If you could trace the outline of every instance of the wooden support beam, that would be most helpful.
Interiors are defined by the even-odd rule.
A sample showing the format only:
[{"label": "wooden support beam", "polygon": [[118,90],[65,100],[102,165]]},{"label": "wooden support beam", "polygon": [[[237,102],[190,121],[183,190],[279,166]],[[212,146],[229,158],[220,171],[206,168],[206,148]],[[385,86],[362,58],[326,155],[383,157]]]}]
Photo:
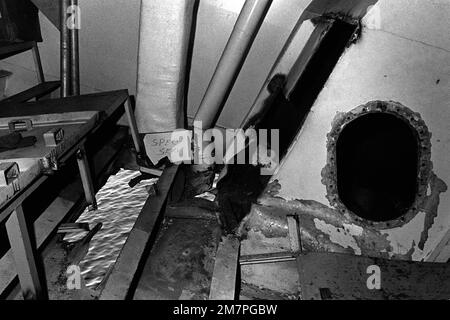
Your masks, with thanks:
[{"label": "wooden support beam", "polygon": [[220,243],[216,254],[215,263],[209,297],[210,300],[234,300],[236,297],[236,287],[239,259],[240,241],[235,237],[229,236]]},{"label": "wooden support beam", "polygon": [[156,186],[157,194],[148,198],[120,254],[106,282],[105,287],[100,296],[100,300],[123,300],[128,298],[132,295],[133,291],[132,285],[137,276],[138,269],[145,260],[144,253],[150,250],[152,245],[151,240],[158,231],[156,227],[158,220],[162,216],[167,199],[172,186],[180,166],[172,166],[165,169]]},{"label": "wooden support beam", "polygon": [[13,253],[15,264],[24,298],[32,300],[39,299],[47,299],[47,295],[45,281],[41,278],[44,276],[39,274],[36,262],[38,256],[34,245],[30,238],[24,213],[21,206],[18,206],[12,213],[6,223],[6,227],[11,248]]}]

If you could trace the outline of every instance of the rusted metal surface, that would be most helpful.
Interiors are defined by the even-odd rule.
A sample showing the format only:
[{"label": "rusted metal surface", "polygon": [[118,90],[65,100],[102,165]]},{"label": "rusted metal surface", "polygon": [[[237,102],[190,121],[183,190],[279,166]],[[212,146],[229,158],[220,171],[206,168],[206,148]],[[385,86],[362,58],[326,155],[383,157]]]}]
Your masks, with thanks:
[{"label": "rusted metal surface", "polygon": [[329,299],[334,300],[349,300],[371,299],[375,300],[436,299],[450,299],[450,269],[447,264],[417,262],[397,261],[330,253],[311,253],[297,257],[298,261],[302,299],[309,300]]},{"label": "rusted metal surface", "polygon": [[[194,217],[189,217],[193,211],[183,206],[174,206],[172,209],[173,215],[181,218],[166,218],[156,237],[155,243],[145,265],[134,295],[133,299],[137,300],[148,299],[162,299],[203,300],[208,299],[214,267],[214,260],[220,239],[221,231],[217,221],[209,219],[198,219]],[[214,215],[213,211],[209,214]]]},{"label": "rusted metal surface", "polygon": [[[288,223],[287,216],[298,215],[302,248],[306,252],[332,252],[400,260],[417,260],[416,250],[423,250],[430,236],[430,232],[437,217],[441,194],[447,190],[447,184],[432,171],[430,133],[420,115],[400,104],[395,102],[372,101],[349,112],[338,114],[333,123],[332,130],[328,135],[328,162],[322,172],[322,182],[326,187],[329,206],[314,200],[298,199],[285,199],[280,196],[281,186],[277,180],[272,181],[266,188],[265,192],[258,198],[258,203],[253,205],[250,214],[245,217],[240,226],[239,233],[243,240],[243,251],[256,248],[255,243],[259,242],[262,246],[257,246],[261,253],[273,253],[282,250],[289,250],[288,241]],[[362,115],[371,113],[388,113],[405,121],[417,133],[418,153],[417,185],[418,189],[414,203],[406,214],[396,219],[384,222],[375,222],[364,219],[349,211],[341,201],[337,193],[336,142],[345,125]],[[399,249],[402,244],[387,231],[399,230],[414,221],[418,240],[412,241],[410,246]],[[418,223],[415,218],[418,214],[424,220],[422,228]]]},{"label": "rusted metal surface", "polygon": [[[373,101],[360,106],[347,113],[341,113],[336,116],[332,124],[332,131],[327,135],[328,139],[327,144],[328,156],[327,163],[322,172],[322,183],[326,186],[327,192],[327,198],[331,206],[337,209],[341,215],[344,215],[362,223],[371,225],[381,229],[391,227],[398,227],[409,222],[421,209],[427,201],[427,189],[430,182],[432,164],[431,161],[431,134],[419,113],[414,112],[408,108],[397,102],[389,101]],[[381,222],[368,221],[360,217],[346,207],[341,200],[338,194],[336,145],[340,134],[344,129],[346,125],[361,116],[375,113],[383,113],[393,115],[407,122],[409,125],[417,134],[419,157],[419,170],[417,176],[417,183],[418,189],[414,203],[406,214],[397,219],[389,221]]]},{"label": "rusted metal surface", "polygon": [[268,252],[279,250],[281,239],[285,239],[284,249],[290,249],[287,216],[294,213],[298,215],[300,228],[300,237],[303,251],[334,252],[382,257],[395,257],[399,259],[408,259],[407,255],[394,254],[393,249],[386,236],[369,226],[359,224],[342,216],[335,210],[317,202],[300,200],[288,201],[278,198],[268,198],[260,201],[264,204],[254,205],[251,214],[244,219],[240,229],[240,235],[245,238],[255,237],[256,232],[263,238]]}]

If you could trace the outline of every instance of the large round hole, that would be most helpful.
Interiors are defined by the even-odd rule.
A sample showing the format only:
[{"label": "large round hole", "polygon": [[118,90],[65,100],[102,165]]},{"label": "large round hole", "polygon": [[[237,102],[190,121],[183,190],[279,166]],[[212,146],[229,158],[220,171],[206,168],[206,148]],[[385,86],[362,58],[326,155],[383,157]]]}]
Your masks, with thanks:
[{"label": "large round hole", "polygon": [[380,222],[398,218],[405,214],[413,206],[418,187],[417,179],[419,154],[417,135],[415,131],[407,122],[392,114],[386,113],[369,113],[359,117],[347,124],[339,136],[336,147],[337,163],[337,174],[338,194],[343,204],[350,210],[357,215],[368,220]]}]

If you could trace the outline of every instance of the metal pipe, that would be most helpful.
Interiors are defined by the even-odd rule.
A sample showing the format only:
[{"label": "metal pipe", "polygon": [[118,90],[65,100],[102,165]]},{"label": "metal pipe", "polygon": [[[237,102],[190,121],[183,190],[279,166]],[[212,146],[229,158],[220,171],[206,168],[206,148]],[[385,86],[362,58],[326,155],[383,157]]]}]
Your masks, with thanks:
[{"label": "metal pipe", "polygon": [[70,73],[71,68],[70,55],[70,36],[69,29],[67,23],[67,12],[70,0],[60,0],[60,64],[60,70],[61,92],[61,97],[66,97],[70,96],[71,92],[71,83],[70,79],[71,77]]},{"label": "metal pipe", "polygon": [[124,107],[126,115],[127,116],[129,125],[136,152],[138,155],[142,155],[142,149],[141,145],[142,141],[139,137],[139,134],[136,121],[130,98],[129,97],[125,103],[124,102]]},{"label": "metal pipe", "polygon": [[70,28],[71,48],[71,91],[72,95],[80,95],[80,82],[79,59],[79,22],[80,16],[79,18],[78,0],[70,0],[70,9],[74,22],[72,28]]},{"label": "metal pipe", "polygon": [[256,35],[263,21],[273,0],[246,0],[230,37],[205,94],[195,117],[195,121],[201,122],[202,129],[209,129],[214,125],[225,103],[246,58]]},{"label": "metal pipe", "polygon": [[89,164],[89,161],[87,157],[86,152],[83,145],[77,152],[76,156],[83,187],[85,195],[86,201],[89,206],[89,211],[93,211],[97,210],[97,204],[95,195],[95,191],[93,182],[92,175]]},{"label": "metal pipe", "polygon": [[43,70],[40,56],[38,46],[36,42],[34,42],[33,45],[32,52],[36,70],[37,78],[38,82],[40,83],[44,83],[45,81],[45,76]]},{"label": "metal pipe", "polygon": [[295,261],[296,259],[295,255],[291,252],[280,252],[276,253],[270,253],[262,254],[246,255],[240,256],[240,257],[239,261],[240,265],[251,265],[262,264],[275,263],[284,262]]}]

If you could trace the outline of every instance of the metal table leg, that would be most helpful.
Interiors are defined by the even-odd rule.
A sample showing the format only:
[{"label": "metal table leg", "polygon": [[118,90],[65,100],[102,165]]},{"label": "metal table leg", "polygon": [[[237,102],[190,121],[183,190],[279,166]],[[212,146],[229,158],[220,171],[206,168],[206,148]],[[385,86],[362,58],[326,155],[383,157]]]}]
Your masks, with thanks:
[{"label": "metal table leg", "polygon": [[48,295],[45,283],[45,278],[43,275],[39,275],[36,263],[38,255],[37,256],[37,251],[31,241],[26,222],[22,207],[18,206],[12,213],[6,223],[6,227],[9,240],[13,254],[17,272],[19,279],[24,299],[31,300],[40,299],[48,299]]},{"label": "metal table leg", "polygon": [[88,159],[85,152],[84,148],[80,148],[77,152],[77,160],[84,191],[86,200],[89,205],[89,211],[97,210],[97,205],[91,171],[89,165]]},{"label": "metal table leg", "polygon": [[136,151],[137,155],[142,155],[141,152],[142,152],[141,143],[139,138],[139,134],[136,121],[132,107],[130,98],[128,98],[124,105],[125,111],[125,112],[127,116],[131,131],[131,133]]}]

